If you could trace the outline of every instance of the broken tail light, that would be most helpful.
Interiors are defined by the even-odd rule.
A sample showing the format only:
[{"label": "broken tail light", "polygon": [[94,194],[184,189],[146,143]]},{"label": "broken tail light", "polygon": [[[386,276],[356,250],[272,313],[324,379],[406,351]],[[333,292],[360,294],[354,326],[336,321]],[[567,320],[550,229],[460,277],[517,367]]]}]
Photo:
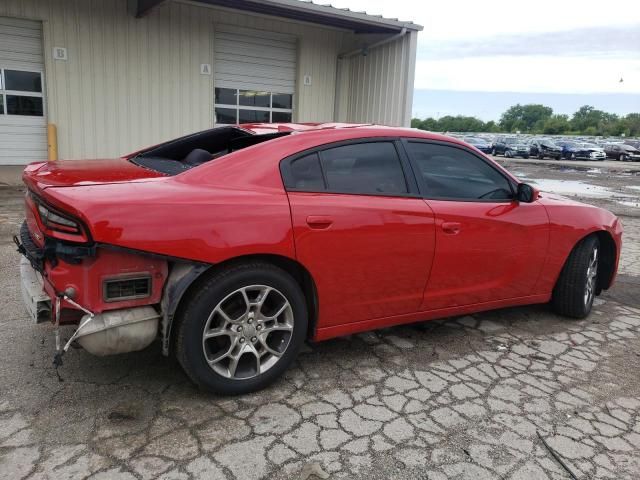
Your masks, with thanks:
[{"label": "broken tail light", "polygon": [[86,243],[90,241],[87,230],[80,220],[69,214],[61,212],[59,209],[52,207],[33,192],[29,191],[26,197],[28,209],[30,208],[38,223],[40,228],[46,235],[60,240],[78,243]]},{"label": "broken tail light", "polygon": [[79,223],[55,212],[41,203],[37,203],[38,212],[41,221],[44,226],[52,230],[57,230],[66,233],[80,233],[81,231]]}]

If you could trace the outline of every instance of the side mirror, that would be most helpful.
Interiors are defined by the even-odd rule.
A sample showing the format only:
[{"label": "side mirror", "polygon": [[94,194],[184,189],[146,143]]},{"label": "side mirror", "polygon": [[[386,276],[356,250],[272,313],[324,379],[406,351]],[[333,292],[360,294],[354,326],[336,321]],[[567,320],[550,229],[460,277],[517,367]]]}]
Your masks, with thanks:
[{"label": "side mirror", "polygon": [[517,189],[517,201],[525,203],[531,203],[538,200],[539,195],[539,191],[535,188],[528,184],[524,183],[519,183]]}]

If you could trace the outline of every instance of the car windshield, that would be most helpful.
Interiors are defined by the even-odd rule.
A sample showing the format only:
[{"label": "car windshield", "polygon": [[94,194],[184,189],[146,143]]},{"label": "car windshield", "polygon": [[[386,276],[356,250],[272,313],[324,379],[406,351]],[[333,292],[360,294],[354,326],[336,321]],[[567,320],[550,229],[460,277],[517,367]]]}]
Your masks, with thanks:
[{"label": "car windshield", "polygon": [[556,144],[548,140],[545,140],[541,142],[541,146],[542,145],[546,147],[552,147],[550,148],[556,147]]},{"label": "car windshield", "polygon": [[264,134],[259,135],[235,126],[223,126],[178,138],[149,148],[141,151],[128,159],[133,163],[142,167],[169,175],[175,175],[238,150],[279,137],[290,134],[290,131]]},{"label": "car windshield", "polygon": [[506,138],[505,141],[506,144],[513,144],[520,143],[517,138]]},{"label": "car windshield", "polygon": [[464,140],[465,141],[468,143],[474,144],[486,144],[487,142],[483,139],[476,137],[465,137]]}]

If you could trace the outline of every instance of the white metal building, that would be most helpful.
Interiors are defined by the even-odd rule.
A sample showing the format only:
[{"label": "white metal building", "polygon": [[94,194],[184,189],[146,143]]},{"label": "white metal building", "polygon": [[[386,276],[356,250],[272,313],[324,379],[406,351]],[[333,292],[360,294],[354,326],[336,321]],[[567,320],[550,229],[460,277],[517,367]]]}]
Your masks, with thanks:
[{"label": "white metal building", "polygon": [[224,123],[267,121],[278,122],[365,122],[409,126],[411,111],[418,25],[297,0],[0,0],[0,165],[17,165],[47,158],[47,124],[55,124],[59,158],[93,158],[118,156],[140,147]]}]

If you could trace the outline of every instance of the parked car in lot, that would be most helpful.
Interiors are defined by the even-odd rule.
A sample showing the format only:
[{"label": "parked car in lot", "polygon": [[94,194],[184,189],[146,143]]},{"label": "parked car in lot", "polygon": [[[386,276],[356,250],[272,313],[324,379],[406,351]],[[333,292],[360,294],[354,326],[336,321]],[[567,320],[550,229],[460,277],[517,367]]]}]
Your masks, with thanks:
[{"label": "parked car in lot", "polygon": [[613,143],[605,145],[604,150],[606,154],[607,158],[612,158],[621,161],[640,161],[640,150],[637,149],[630,145],[622,143]]},{"label": "parked car in lot", "polygon": [[229,395],[257,390],[274,381],[291,364],[305,339],[318,340],[389,326],[518,305],[550,302],[557,313],[581,319],[589,314],[595,297],[615,282],[623,226],[611,212],[548,193],[544,195],[462,141],[417,130],[360,125],[254,124],[222,127],[183,137],[113,160],[62,161],[33,163],[24,170],[26,219],[15,241],[24,257],[21,264],[23,295],[34,320],[50,320],[56,325],[79,325],[59,355],[74,341],[91,353],[105,355],[140,350],[160,337],[163,354],[175,356],[189,377],[202,388]]},{"label": "parked car in lot", "polygon": [[561,159],[562,153],[562,148],[558,146],[550,140],[546,139],[535,139],[535,138],[530,141],[529,146],[531,156],[535,156],[540,159],[544,159],[546,157],[553,158],[557,160]]},{"label": "parked car in lot", "polygon": [[530,153],[528,144],[516,137],[498,136],[495,141],[492,147],[492,154],[497,155],[501,154],[509,158],[519,156],[525,158],[529,158]]},{"label": "parked car in lot", "polygon": [[591,160],[596,160],[601,161],[606,159],[606,154],[603,148],[595,144],[590,143],[579,143],[578,145],[579,149],[577,158]]},{"label": "parked car in lot", "polygon": [[479,150],[484,153],[492,153],[492,145],[487,141],[481,138],[477,137],[469,136],[465,136],[463,139],[465,142],[473,146]]},{"label": "parked car in lot", "polygon": [[571,160],[585,159],[588,160],[604,160],[605,158],[604,151],[599,147],[595,145],[576,141],[560,141],[556,143],[562,148],[562,157]]}]

